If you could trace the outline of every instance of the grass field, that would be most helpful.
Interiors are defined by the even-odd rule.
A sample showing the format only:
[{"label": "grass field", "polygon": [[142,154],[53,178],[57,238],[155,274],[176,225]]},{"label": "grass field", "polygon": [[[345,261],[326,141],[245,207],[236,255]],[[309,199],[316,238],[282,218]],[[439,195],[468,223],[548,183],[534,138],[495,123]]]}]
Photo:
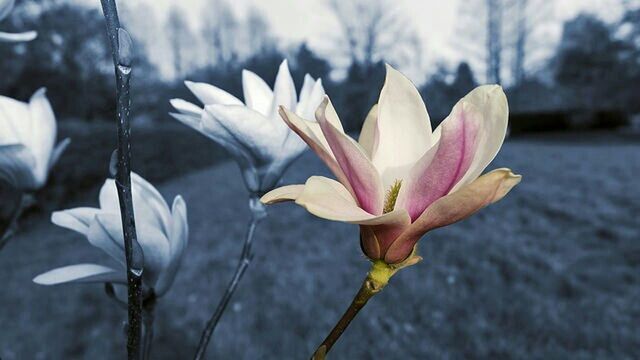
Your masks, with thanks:
[{"label": "grass field", "polygon": [[[491,168],[507,166],[524,175],[522,183],[501,202],[463,222],[428,234],[421,242],[420,253],[426,261],[395,276],[387,288],[369,303],[331,352],[331,359],[640,359],[640,189],[638,185],[640,145],[629,142],[616,145],[604,141],[594,144],[519,139],[507,143]],[[270,216],[258,228],[255,259],[214,336],[209,352],[211,359],[307,359],[348,304],[369,267],[359,250],[357,227],[322,220],[291,204],[270,207]],[[80,261],[107,261],[107,257],[77,234],[51,225],[45,214],[32,220],[0,254],[0,277],[4,286],[0,299],[0,357],[4,359],[121,359],[124,355],[123,311],[106,297],[100,285],[71,285],[51,288],[34,285],[30,278],[50,268]],[[192,357],[202,327],[234,269],[247,219],[246,194],[234,163],[225,164],[177,177],[158,187],[168,199],[180,192],[188,203],[191,237],[185,260],[172,290],[159,302],[153,359],[183,359]],[[313,154],[305,154],[290,170],[284,182],[301,182],[312,174],[328,174]],[[82,205],[94,206],[98,195],[93,189],[83,196]]]}]

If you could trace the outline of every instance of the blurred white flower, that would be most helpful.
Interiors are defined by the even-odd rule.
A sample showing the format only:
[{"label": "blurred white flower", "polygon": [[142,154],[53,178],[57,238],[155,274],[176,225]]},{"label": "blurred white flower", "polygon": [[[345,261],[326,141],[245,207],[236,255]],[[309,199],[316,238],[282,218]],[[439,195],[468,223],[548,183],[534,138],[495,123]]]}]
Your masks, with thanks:
[{"label": "blurred white flower", "polygon": [[[27,31],[29,32],[18,33],[14,33],[0,32],[0,42],[20,42],[31,41],[37,37],[37,33],[34,31]],[[7,17],[12,10],[15,4],[15,0],[0,0],[0,21]]]},{"label": "blurred white flower", "polygon": [[[132,173],[132,192],[136,225],[137,238],[144,256],[143,285],[154,289],[155,295],[160,296],[167,292],[174,280],[188,241],[188,228],[186,204],[181,196],[175,197],[171,210],[162,196],[151,184],[137,174]],[[103,250],[119,263],[117,269],[95,264],[79,264],[58,268],[39,275],[32,280],[40,285],[54,285],[66,283],[108,282],[126,284],[126,270],[123,233],[115,180],[107,179],[99,194],[100,208],[76,208],[52,213],[52,223],[76,231],[86,236],[91,244]]]},{"label": "blurred white flower", "polygon": [[307,73],[298,99],[294,83],[285,60],[280,64],[273,91],[265,81],[251,71],[243,70],[242,75],[244,102],[223,90],[206,83],[185,82],[186,85],[204,105],[204,110],[199,106],[180,99],[171,99],[171,104],[179,112],[170,114],[178,120],[212,139],[229,151],[240,165],[246,185],[251,192],[262,193],[274,188],[286,169],[306,148],[305,143],[288,128],[278,115],[278,107],[281,105],[291,109],[299,116],[306,119],[313,119],[314,111],[323,99],[324,91],[321,80],[315,80]]},{"label": "blurred white flower", "polygon": [[65,139],[54,148],[57,130],[55,116],[45,93],[45,89],[41,88],[33,95],[28,103],[21,102],[4,96],[0,96],[0,178],[8,182],[17,188],[26,191],[32,191],[41,188],[46,182],[49,171],[69,144],[71,140]]}]

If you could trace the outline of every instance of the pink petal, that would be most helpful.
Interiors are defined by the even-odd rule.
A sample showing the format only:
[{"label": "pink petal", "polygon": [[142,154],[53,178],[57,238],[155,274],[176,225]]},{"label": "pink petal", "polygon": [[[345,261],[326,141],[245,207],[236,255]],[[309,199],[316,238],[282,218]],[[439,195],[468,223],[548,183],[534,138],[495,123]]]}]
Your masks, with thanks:
[{"label": "pink petal", "polygon": [[381,179],[378,172],[362,149],[358,143],[332,125],[337,119],[330,120],[326,116],[332,116],[335,112],[327,96],[321,104],[316,112],[316,117],[324,135],[340,167],[344,173],[356,197],[361,208],[372,214],[378,215],[382,213],[384,197],[384,192]]},{"label": "pink petal", "polygon": [[374,105],[370,110],[368,114],[365,119],[364,123],[359,136],[358,142],[370,159],[372,158],[372,156],[376,149],[379,141],[379,134],[377,122],[378,120],[378,106]]},{"label": "pink petal", "polygon": [[279,109],[280,116],[284,121],[319,157],[323,161],[336,177],[349,191],[353,192],[346,177],[346,176],[338,164],[325,138],[321,131],[315,131],[311,128],[314,126],[319,127],[317,123],[302,119],[297,115],[286,108],[281,106]]},{"label": "pink petal", "polygon": [[460,101],[454,108],[449,116],[434,133],[441,133],[439,142],[425,154],[411,170],[409,176],[402,185],[396,205],[406,209],[413,220],[417,219],[428,206],[438,199],[446,195],[466,173],[473,159],[477,146],[476,140],[480,122],[482,118],[480,113],[475,110],[472,105]]},{"label": "pink petal", "polygon": [[482,113],[482,121],[478,135],[477,148],[474,158],[468,170],[464,176],[454,187],[453,192],[476,179],[484,170],[494,158],[503,144],[505,138],[508,122],[508,105],[506,97],[501,87],[497,85],[485,85],[476,88],[463,98],[463,101],[473,104],[478,111]]},{"label": "pink petal", "polygon": [[405,224],[409,220],[408,215],[405,210],[401,209],[384,214],[376,215],[370,213],[359,207],[356,201],[347,189],[340,183],[332,179],[320,176],[312,176],[307,181],[302,192],[295,198],[296,204],[304,207],[311,213],[317,216],[325,219],[363,225]]},{"label": "pink petal", "polygon": [[482,176],[459,190],[437,200],[422,213],[419,218],[406,229],[395,241],[391,246],[385,256],[385,262],[390,263],[397,263],[402,261],[410,254],[418,240],[428,231],[460,221],[470,216],[482,208],[501,199],[516,185],[520,182],[522,176],[513,174],[509,169],[497,169]]}]

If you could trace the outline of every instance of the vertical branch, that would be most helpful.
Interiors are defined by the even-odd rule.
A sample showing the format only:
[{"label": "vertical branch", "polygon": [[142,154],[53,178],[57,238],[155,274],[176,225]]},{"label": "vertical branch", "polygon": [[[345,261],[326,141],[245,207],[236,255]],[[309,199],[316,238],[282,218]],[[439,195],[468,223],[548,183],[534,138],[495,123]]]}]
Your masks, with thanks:
[{"label": "vertical branch", "polygon": [[227,287],[212,316],[208,321],[202,334],[194,359],[199,360],[203,359],[212,335],[228,304],[238,285],[250,263],[253,257],[252,250],[252,246],[255,230],[258,222],[266,216],[266,212],[263,205],[257,197],[252,197],[250,201],[251,219],[249,223],[240,259],[233,277]]},{"label": "vertical branch", "polygon": [[8,243],[15,233],[17,227],[18,221],[23,212],[27,207],[29,203],[28,196],[18,192],[15,196],[14,209],[7,224],[5,228],[0,228],[0,250]]},{"label": "vertical branch", "polygon": [[142,314],[142,274],[144,261],[142,251],[136,239],[136,230],[131,188],[130,166],[131,158],[130,133],[130,86],[132,50],[131,38],[126,31],[120,27],[115,0],[101,0],[113,57],[116,75],[117,107],[117,134],[118,138],[117,157],[116,183],[122,220],[127,272],[128,294],[128,316],[127,345],[128,359],[139,359],[141,355],[140,346]]},{"label": "vertical branch", "polygon": [[487,0],[487,73],[487,81],[491,83],[501,84],[501,74],[502,38],[502,19],[503,7],[502,0]]}]

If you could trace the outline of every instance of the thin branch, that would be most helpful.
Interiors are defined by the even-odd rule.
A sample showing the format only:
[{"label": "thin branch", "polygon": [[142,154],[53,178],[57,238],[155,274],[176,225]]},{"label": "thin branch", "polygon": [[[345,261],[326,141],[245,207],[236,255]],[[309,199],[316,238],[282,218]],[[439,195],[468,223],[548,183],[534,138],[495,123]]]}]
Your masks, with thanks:
[{"label": "thin branch", "polygon": [[364,281],[361,287],[348,308],[320,345],[312,356],[310,360],[324,360],[326,355],[341,336],[360,311],[374,295],[378,293],[387,285],[389,280],[401,267],[396,267],[387,264],[381,261],[377,261],[372,264],[372,267]]},{"label": "thin branch", "polygon": [[[253,257],[252,250],[252,245],[256,227],[260,220],[264,218],[265,214],[264,209],[257,198],[250,199],[251,217],[248,227],[243,248],[239,262],[233,277],[226,289],[212,316],[207,323],[201,337],[194,360],[199,360],[203,359],[213,333],[229,302]],[[256,204],[260,204],[260,208],[256,209]]]},{"label": "thin branch", "polygon": [[101,0],[113,57],[116,75],[117,107],[117,134],[118,138],[116,183],[118,194],[124,236],[128,289],[128,314],[127,347],[128,359],[140,359],[141,354],[140,347],[142,312],[142,274],[144,261],[142,251],[137,241],[134,212],[132,199],[130,167],[131,157],[130,134],[130,98],[131,58],[131,39],[127,32],[120,27],[115,0]]},{"label": "thin branch", "polygon": [[23,212],[26,208],[28,203],[27,199],[27,195],[21,193],[18,200],[14,210],[7,226],[0,235],[0,250],[4,247],[15,234],[18,225],[18,221],[21,216]]}]

